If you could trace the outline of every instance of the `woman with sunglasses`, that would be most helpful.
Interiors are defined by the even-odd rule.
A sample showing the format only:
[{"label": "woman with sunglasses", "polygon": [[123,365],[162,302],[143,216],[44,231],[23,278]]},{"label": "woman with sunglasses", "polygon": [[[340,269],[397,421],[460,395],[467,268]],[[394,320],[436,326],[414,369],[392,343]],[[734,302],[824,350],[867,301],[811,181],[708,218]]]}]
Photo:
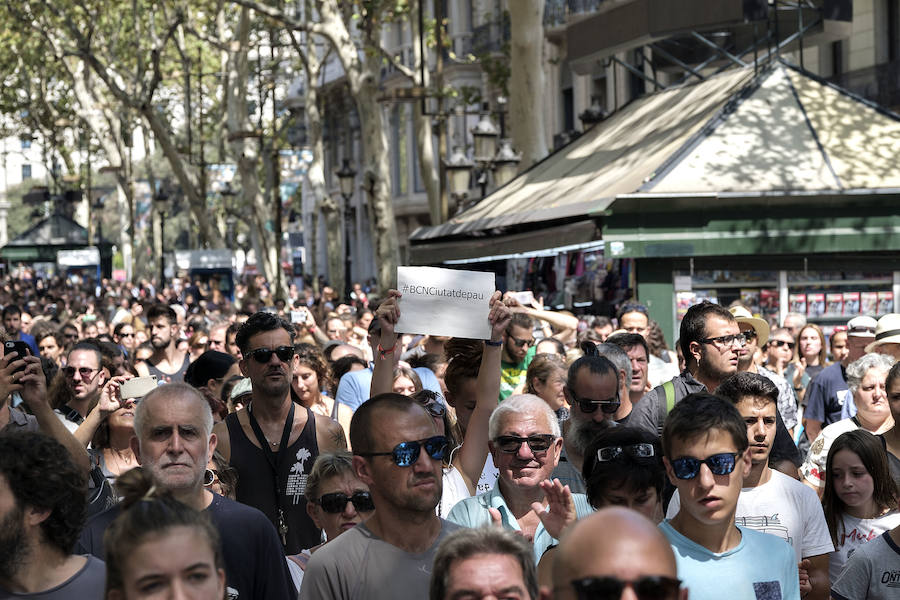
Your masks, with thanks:
[{"label": "woman with sunglasses", "polygon": [[894,425],[886,392],[886,377],[894,362],[892,357],[880,354],[868,354],[850,364],[846,370],[848,386],[858,413],[853,417],[840,420],[825,427],[812,443],[808,456],[800,468],[801,480],[821,494],[826,484],[827,459],[831,446],[840,435],[859,428],[875,434],[887,433]]},{"label": "woman with sunglasses", "polygon": [[[488,451],[488,422],[499,397],[502,336],[512,317],[512,312],[504,303],[500,292],[495,292],[489,300],[490,311],[488,317],[491,328],[491,338],[483,343],[481,361],[474,389],[474,398],[455,397],[455,404],[475,402],[470,414],[466,411],[465,435],[461,445],[457,449],[452,439],[452,430],[442,399],[419,396],[424,406],[435,419],[437,434],[449,437],[454,450],[446,455],[443,473],[443,491],[441,500],[436,510],[439,516],[445,517],[457,502],[476,493],[476,485],[484,472]],[[400,315],[399,301],[401,293],[390,289],[388,297],[376,310],[376,317],[382,322],[381,341],[377,349],[371,387],[371,396],[391,391],[393,369],[399,349],[397,336],[394,327]],[[458,345],[452,338],[444,345],[452,348]],[[447,378],[451,373],[453,358],[447,368]]]},{"label": "woman with sunglasses", "polygon": [[333,453],[323,453],[318,456],[310,472],[305,491],[307,499],[307,513],[318,528],[323,530],[324,544],[302,550],[299,554],[287,556],[288,564],[294,584],[299,592],[306,565],[311,555],[323,545],[371,516],[375,508],[367,485],[357,477],[352,465],[352,455],[346,451],[338,451]]},{"label": "woman with sunglasses", "polygon": [[98,402],[73,434],[89,451],[110,485],[114,485],[120,475],[138,466],[135,456],[131,448],[130,441],[134,435],[134,416],[137,400],[133,398],[125,400],[121,399],[120,386],[132,375],[112,377],[101,389]]},{"label": "woman with sunglasses", "polygon": [[845,562],[857,548],[900,524],[900,514],[897,510],[898,500],[898,490],[890,475],[886,453],[880,440],[868,432],[859,429],[842,434],[834,441],[828,453],[825,486],[822,501],[826,519],[835,549],[829,560],[829,577],[832,584],[836,581]]}]

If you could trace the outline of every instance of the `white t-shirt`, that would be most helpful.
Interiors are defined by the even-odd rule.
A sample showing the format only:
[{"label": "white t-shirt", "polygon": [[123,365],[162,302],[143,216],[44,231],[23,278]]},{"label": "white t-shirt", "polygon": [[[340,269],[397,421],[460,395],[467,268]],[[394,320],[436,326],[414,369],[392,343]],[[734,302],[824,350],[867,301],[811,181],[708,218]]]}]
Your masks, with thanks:
[{"label": "white t-shirt", "polygon": [[853,419],[843,419],[825,427],[812,443],[806,459],[800,468],[800,475],[811,484],[819,488],[823,488],[825,484],[825,476],[827,456],[831,446],[836,439],[844,433],[860,428]]},{"label": "white t-shirt", "polygon": [[[441,499],[436,509],[437,515],[446,519],[454,505],[464,499],[470,497],[468,489],[462,476],[457,468],[452,465],[448,469],[444,469],[442,477],[443,490]],[[499,476],[499,471],[493,462],[491,453],[487,453],[486,462],[476,487],[475,496],[490,491],[494,486]],[[451,454],[452,461],[455,454]],[[459,446],[453,452],[455,453]]]},{"label": "white t-shirt", "polygon": [[900,524],[900,512],[895,510],[874,519],[861,519],[845,514],[843,518],[843,529],[838,523],[836,550],[830,555],[829,566],[829,579],[832,586],[836,582],[842,568],[853,552],[866,543],[876,538],[885,532]]},{"label": "white t-shirt", "polygon": [[[759,486],[742,489],[738,499],[735,522],[739,526],[774,535],[788,542],[794,550],[798,562],[802,559],[829,553],[834,550],[821,504],[815,492],[798,481],[776,470],[772,470],[770,481]],[[672,519],[681,507],[677,489],[668,507],[667,518]]]}]

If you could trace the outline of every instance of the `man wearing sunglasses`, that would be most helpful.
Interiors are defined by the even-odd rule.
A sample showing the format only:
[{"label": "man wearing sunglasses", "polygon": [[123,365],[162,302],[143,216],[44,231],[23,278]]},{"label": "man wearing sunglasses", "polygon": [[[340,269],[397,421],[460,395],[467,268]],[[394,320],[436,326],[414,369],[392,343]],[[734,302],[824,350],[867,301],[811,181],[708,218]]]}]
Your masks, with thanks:
[{"label": "man wearing sunglasses", "polygon": [[[675,556],[666,538],[652,522],[635,511],[620,507],[605,508],[579,521],[570,529],[560,545],[553,563],[553,599],[558,600],[619,600],[624,597],[640,600],[688,600],[687,589],[681,589]],[[623,596],[627,588],[631,595]]]},{"label": "man wearing sunglasses", "polygon": [[252,381],[252,400],[250,405],[230,415],[215,427],[221,453],[237,471],[236,497],[238,501],[257,508],[267,515],[278,531],[287,554],[296,554],[320,543],[321,532],[306,512],[305,482],[319,452],[347,449],[342,427],[330,418],[318,415],[292,400],[291,382],[296,361],[293,326],[284,319],[268,312],[257,312],[248,319],[237,333],[236,340],[242,355],[239,365],[242,373]]},{"label": "man wearing sunglasses", "polygon": [[[630,378],[630,366],[627,355],[618,347],[605,342],[595,349],[591,342],[583,346],[590,352],[576,361],[569,368],[565,393],[571,406],[570,417],[564,424],[563,437],[564,442],[557,467],[552,471],[551,479],[558,479],[574,493],[586,493],[585,482],[581,473],[585,451],[600,431],[615,425],[616,412],[621,410],[621,400],[627,392],[627,382]],[[599,355],[602,346],[609,352],[616,351],[623,362],[621,370],[606,356]],[[632,409],[628,406],[629,415]]]},{"label": "man wearing sunglasses", "polygon": [[534,321],[531,317],[522,312],[515,312],[511,321],[502,338],[503,344],[501,356],[501,376],[500,401],[504,400],[519,390],[524,382],[528,367],[535,356],[535,340],[533,335]]},{"label": "man wearing sunglasses", "polygon": [[794,551],[783,539],[734,524],[738,501],[745,478],[750,474],[751,462],[746,423],[731,401],[706,393],[695,393],[687,396],[673,408],[666,420],[663,433],[664,462],[669,480],[677,489],[681,504],[677,514],[661,523],[660,527],[675,551],[679,576],[688,589],[691,600],[721,600],[725,589],[733,598],[800,600],[798,569]]},{"label": "man wearing sunglasses", "polygon": [[54,411],[58,417],[69,430],[74,432],[85,419],[92,408],[97,404],[102,389],[110,375],[107,370],[103,368],[101,352],[95,344],[87,342],[79,342],[73,346],[66,356],[66,366],[61,369],[69,396],[68,401]]},{"label": "man wearing sunglasses", "polygon": [[866,346],[875,339],[876,322],[874,318],[867,316],[857,316],[847,322],[847,353],[843,359],[824,368],[809,384],[804,399],[805,405],[803,420],[807,438],[810,442],[815,440],[823,427],[856,414],[847,405],[853,406],[846,374],[846,367],[864,355]]},{"label": "man wearing sunglasses", "polygon": [[[771,381],[761,375],[750,373],[739,373],[723,382],[716,394],[731,400],[746,422],[748,442],[750,446],[751,468],[749,475],[745,478],[737,506],[736,516],[737,524],[781,537],[792,545],[796,559],[805,573],[801,581],[801,591],[808,600],[827,600],[829,592],[829,555],[834,549],[821,503],[815,492],[792,477],[770,468],[769,457],[774,444],[778,390]],[[677,491],[668,505],[668,513],[671,518],[679,511],[680,497]]]},{"label": "man wearing sunglasses", "polygon": [[672,380],[654,388],[643,397],[634,408],[629,425],[660,435],[667,414],[676,403],[689,394],[706,391],[713,392],[723,380],[737,372],[738,350],[747,342],[734,317],[725,307],[705,301],[689,308],[680,326],[680,345],[686,361],[686,369]]},{"label": "man wearing sunglasses", "polygon": [[435,510],[442,493],[442,461],[448,449],[446,437],[438,435],[433,418],[423,407],[411,398],[393,393],[378,394],[366,402],[354,413],[350,429],[350,437],[354,455],[353,464],[357,477],[368,485],[375,512],[366,521],[347,531],[315,552],[307,563],[300,594],[301,600],[333,600],[365,597],[370,600],[395,600],[399,598],[427,598],[431,571],[439,542],[459,527],[438,517]]},{"label": "man wearing sunglasses", "polygon": [[450,521],[469,527],[480,527],[495,523],[520,532],[533,542],[536,562],[548,547],[556,543],[563,528],[576,519],[589,514],[592,510],[584,494],[574,494],[558,480],[550,481],[550,477],[559,460],[562,443],[558,421],[550,407],[538,396],[526,394],[509,397],[492,413],[489,423],[489,447],[494,463],[499,471],[499,478],[492,491],[465,499],[455,505],[448,515]]}]

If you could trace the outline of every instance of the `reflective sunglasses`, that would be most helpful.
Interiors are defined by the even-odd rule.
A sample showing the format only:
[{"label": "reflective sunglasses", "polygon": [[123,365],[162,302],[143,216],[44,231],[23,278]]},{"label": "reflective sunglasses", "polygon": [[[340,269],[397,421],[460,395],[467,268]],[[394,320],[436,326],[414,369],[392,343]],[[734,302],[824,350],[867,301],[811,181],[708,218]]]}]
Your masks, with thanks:
[{"label": "reflective sunglasses", "polygon": [[338,514],[343,512],[348,502],[352,502],[357,512],[372,512],[375,508],[370,492],[366,491],[355,491],[352,496],[339,492],[324,494],[318,499],[313,501],[313,503],[319,505],[323,511],[333,514]]},{"label": "reflective sunglasses", "polygon": [[526,443],[533,454],[546,452],[556,439],[555,436],[548,434],[538,434],[524,437],[510,435],[498,436],[494,441],[495,446],[501,451],[505,453],[517,453],[523,443]]},{"label": "reflective sunglasses", "polygon": [[577,404],[582,412],[588,414],[594,413],[599,407],[604,414],[614,414],[619,408],[621,404],[619,395],[617,390],[615,398],[606,400],[595,400],[588,398],[581,398],[576,396],[574,391],[569,387],[569,393],[573,400],[573,403]]},{"label": "reflective sunglasses", "polygon": [[675,476],[679,479],[687,480],[696,477],[702,464],[706,464],[714,475],[724,475],[732,473],[735,468],[737,453],[721,453],[712,455],[703,460],[691,457],[684,457],[672,460],[671,463]]},{"label": "reflective sunglasses", "polygon": [[535,343],[535,338],[525,339],[520,339],[508,334],[508,338],[512,341],[515,346],[520,348],[526,346],[532,347]]},{"label": "reflective sunglasses", "polygon": [[259,363],[264,364],[269,363],[273,354],[275,354],[281,362],[288,362],[295,354],[294,346],[280,346],[272,350],[271,348],[264,347],[249,351],[246,355],[251,357]]},{"label": "reflective sunglasses", "polygon": [[711,344],[719,347],[728,348],[736,345],[739,347],[743,347],[747,341],[746,334],[742,333],[740,334],[719,336],[717,337],[701,339],[697,341],[702,344]]},{"label": "reflective sunglasses", "polygon": [[413,399],[427,410],[432,417],[441,418],[446,414],[446,409],[443,403],[439,399],[442,397],[434,391],[424,389],[412,395]]},{"label": "reflective sunglasses", "polygon": [[638,443],[633,445],[605,447],[598,449],[597,454],[597,460],[603,462],[613,460],[626,453],[636,458],[647,458],[655,456],[655,449],[652,443]]},{"label": "reflective sunglasses", "polygon": [[76,372],[79,374],[82,380],[89,381],[93,379],[94,373],[98,373],[100,369],[93,369],[86,367],[77,368],[69,366],[63,369],[64,376],[70,379],[74,378]]},{"label": "reflective sunglasses", "polygon": [[630,586],[639,600],[673,600],[677,598],[681,583],[679,579],[661,576],[646,576],[631,580],[623,580],[616,577],[591,577],[570,581],[579,600],[619,600],[626,586]]},{"label": "reflective sunglasses", "polygon": [[770,346],[781,347],[785,347],[791,350],[795,347],[795,342],[790,341],[778,340],[770,340],[769,343]]},{"label": "reflective sunglasses", "polygon": [[447,449],[448,441],[445,436],[433,436],[433,437],[421,440],[402,442],[395,446],[391,452],[371,452],[367,453],[359,452],[354,453],[359,456],[367,457],[382,456],[390,456],[396,465],[402,467],[408,467],[416,463],[420,455],[421,448],[424,447],[428,456],[434,460],[443,460]]}]

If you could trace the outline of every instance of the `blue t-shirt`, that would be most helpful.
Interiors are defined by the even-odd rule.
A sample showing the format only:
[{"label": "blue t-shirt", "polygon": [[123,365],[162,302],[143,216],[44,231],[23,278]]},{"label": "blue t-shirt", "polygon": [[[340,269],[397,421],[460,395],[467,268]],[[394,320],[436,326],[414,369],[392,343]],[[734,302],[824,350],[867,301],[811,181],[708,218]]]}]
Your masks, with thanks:
[{"label": "blue t-shirt", "polygon": [[841,420],[842,410],[848,386],[842,363],[835,363],[823,369],[812,381],[807,388],[805,399],[806,407],[803,414],[804,418],[822,422],[822,427]]},{"label": "blue t-shirt", "polygon": [[[349,407],[354,411],[363,403],[370,398],[370,390],[373,371],[371,367],[365,369],[346,373],[340,380],[336,394],[336,400]],[[438,379],[431,370],[425,367],[417,367],[413,369],[419,377],[424,388],[442,395],[442,391]]]},{"label": "blue t-shirt", "polygon": [[736,547],[721,554],[715,553],[678,533],[666,519],[658,526],[668,539],[675,554],[679,579],[688,590],[690,600],[721,600],[726,597],[735,600],[800,600],[798,568],[794,551],[788,543],[775,536],[738,526],[743,538]]}]

